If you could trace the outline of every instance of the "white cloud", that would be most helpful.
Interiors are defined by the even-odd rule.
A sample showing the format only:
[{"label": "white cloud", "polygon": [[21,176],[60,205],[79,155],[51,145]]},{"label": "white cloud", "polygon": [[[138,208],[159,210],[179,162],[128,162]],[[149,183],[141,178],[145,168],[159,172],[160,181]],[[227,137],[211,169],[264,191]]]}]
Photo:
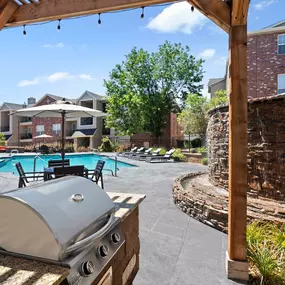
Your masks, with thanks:
[{"label": "white cloud", "polygon": [[179,3],[176,3],[166,8],[159,14],[155,18],[151,19],[147,26],[149,29],[160,32],[168,33],[181,32],[187,34],[191,34],[196,29],[201,29],[207,20],[207,18],[195,9],[193,13],[191,10],[191,5],[187,2],[183,2]]},{"label": "white cloud", "polygon": [[58,72],[54,73],[48,76],[47,79],[48,81],[53,82],[69,79],[71,79],[73,76],[67,72]]},{"label": "white cloud", "polygon": [[47,48],[63,48],[64,47],[64,43],[60,42],[56,44],[45,44],[40,47]]},{"label": "white cloud", "polygon": [[40,83],[40,79],[38,78],[39,77],[35,78],[31,80],[24,80],[20,81],[17,85],[19,87],[24,87],[32,85],[38,85]]},{"label": "white cloud", "polygon": [[205,50],[201,52],[198,56],[199,57],[206,59],[207,59],[211,58],[215,55],[216,51],[215,49],[205,49]]},{"label": "white cloud", "polygon": [[278,0],[266,0],[262,1],[258,3],[253,5],[253,7],[257,10],[262,10],[267,7],[278,2]]},{"label": "white cloud", "polygon": [[84,80],[93,80],[95,79],[91,76],[93,75],[87,74],[81,74],[77,77]]},{"label": "white cloud", "polygon": [[54,83],[58,81],[69,80],[69,79],[88,80],[97,80],[91,74],[87,74],[83,73],[78,75],[79,74],[71,74],[68,72],[56,72],[48,76],[37,77],[31,80],[24,80],[20,81],[17,85],[19,87],[23,87],[33,85],[37,85],[41,83],[46,82]]}]

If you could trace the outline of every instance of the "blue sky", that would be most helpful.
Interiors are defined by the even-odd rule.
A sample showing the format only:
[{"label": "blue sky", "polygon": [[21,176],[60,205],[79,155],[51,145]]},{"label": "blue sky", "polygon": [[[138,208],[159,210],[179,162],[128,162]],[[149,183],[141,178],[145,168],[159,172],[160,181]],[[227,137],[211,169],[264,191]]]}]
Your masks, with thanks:
[{"label": "blue sky", "polygon": [[[23,27],[1,30],[0,35],[0,50],[1,58],[0,79],[0,103],[6,101],[11,102],[24,103],[28,97],[32,96],[38,99],[47,93],[72,98],[79,97],[86,89],[99,94],[104,95],[103,79],[108,78],[109,71],[118,63],[124,60],[124,56],[135,46],[151,51],[155,51],[159,45],[168,40],[172,42],[180,42],[185,45],[189,45],[194,56],[203,57],[206,61],[204,65],[205,74],[203,82],[206,86],[209,78],[223,76],[228,52],[228,35],[221,30],[197,11],[191,13],[190,6],[186,1],[168,6],[150,7],[145,8],[145,19],[140,19],[141,9],[119,13],[101,14],[102,25],[98,26],[98,15],[78,19],[66,20],[61,21],[61,31],[57,31],[57,21],[44,25],[26,26],[27,35],[23,36]],[[285,0],[251,0],[248,30],[257,30],[284,19]]]}]

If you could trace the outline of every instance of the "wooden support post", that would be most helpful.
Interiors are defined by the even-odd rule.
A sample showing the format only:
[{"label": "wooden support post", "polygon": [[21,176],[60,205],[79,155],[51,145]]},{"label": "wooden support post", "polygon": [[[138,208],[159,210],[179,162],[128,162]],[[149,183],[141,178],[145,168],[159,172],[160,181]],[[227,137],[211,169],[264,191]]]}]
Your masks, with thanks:
[{"label": "wooden support post", "polygon": [[247,92],[247,25],[240,25],[238,26],[232,26],[230,30],[229,44],[230,50],[229,49],[230,99],[229,114],[230,118],[229,141],[229,202],[228,257],[228,274],[229,278],[248,279],[248,269],[246,247],[246,232],[247,210],[247,123],[248,117],[247,113],[248,109]]},{"label": "wooden support post", "polygon": [[1,0],[0,1],[0,32],[2,29],[10,19],[15,12],[18,8],[19,6],[14,1],[10,0],[4,3],[4,1],[2,4]]}]

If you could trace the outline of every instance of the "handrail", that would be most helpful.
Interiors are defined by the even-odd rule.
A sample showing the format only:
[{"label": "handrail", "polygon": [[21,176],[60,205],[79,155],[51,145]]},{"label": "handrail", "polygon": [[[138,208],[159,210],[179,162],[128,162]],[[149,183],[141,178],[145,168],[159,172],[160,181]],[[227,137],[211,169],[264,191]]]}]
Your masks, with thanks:
[{"label": "handrail", "polygon": [[[33,170],[34,175],[36,171],[36,160],[38,159],[42,160],[46,165],[48,163],[43,159],[41,158],[39,154],[36,154],[35,158],[34,156],[33,169]],[[33,181],[35,181],[35,175],[34,176]]]},{"label": "handrail", "polygon": [[115,156],[101,155],[109,158],[116,158],[112,160],[116,161],[115,162],[115,171],[114,171],[110,169],[104,169],[104,171],[109,171],[113,174],[111,175],[117,177],[117,171],[120,169],[117,167],[118,161],[117,156]]}]

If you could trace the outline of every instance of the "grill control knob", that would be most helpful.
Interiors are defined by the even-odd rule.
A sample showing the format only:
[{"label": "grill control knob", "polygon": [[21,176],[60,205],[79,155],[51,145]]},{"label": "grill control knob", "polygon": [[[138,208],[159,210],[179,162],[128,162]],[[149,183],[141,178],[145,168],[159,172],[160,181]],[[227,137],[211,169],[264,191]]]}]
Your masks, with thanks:
[{"label": "grill control knob", "polygon": [[119,233],[113,233],[111,236],[112,242],[116,244],[116,243],[120,242],[121,238]]},{"label": "grill control knob", "polygon": [[98,250],[100,256],[103,257],[103,258],[108,256],[109,249],[108,248],[106,245],[101,245]]},{"label": "grill control knob", "polygon": [[87,261],[83,263],[81,267],[82,274],[87,277],[88,276],[89,276],[95,271],[95,267],[92,261]]}]

